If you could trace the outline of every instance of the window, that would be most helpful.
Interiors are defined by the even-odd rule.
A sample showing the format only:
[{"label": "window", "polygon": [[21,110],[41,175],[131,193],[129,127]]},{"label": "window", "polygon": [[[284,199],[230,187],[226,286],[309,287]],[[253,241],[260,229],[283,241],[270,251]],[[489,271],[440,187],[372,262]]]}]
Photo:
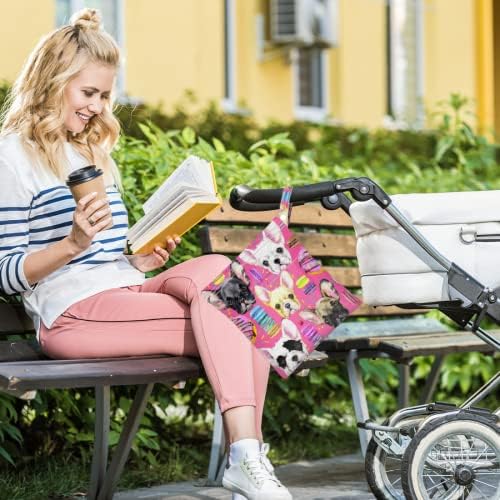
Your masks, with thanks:
[{"label": "window", "polygon": [[424,115],[423,104],[423,53],[422,0],[389,0],[387,8],[387,22],[388,94],[387,98],[388,106],[388,115],[398,124],[404,127],[409,126],[419,128],[423,126]]},{"label": "window", "polygon": [[124,9],[123,4],[124,0],[56,0],[56,25],[59,26],[68,23],[71,16],[74,12],[86,7],[98,9],[101,13],[104,29],[114,37],[121,49],[122,59],[117,80],[117,89],[118,97],[124,97],[125,93],[124,51]]},{"label": "window", "polygon": [[325,51],[319,48],[312,47],[310,48],[297,48],[294,55],[294,62],[295,98],[296,102],[295,107],[296,118],[313,121],[321,121],[325,119],[327,113],[326,96],[326,56]]},{"label": "window", "polygon": [[233,112],[237,110],[236,97],[236,73],[235,50],[236,46],[235,31],[235,4],[234,0],[224,0],[224,98],[222,104],[223,109],[229,112]]}]

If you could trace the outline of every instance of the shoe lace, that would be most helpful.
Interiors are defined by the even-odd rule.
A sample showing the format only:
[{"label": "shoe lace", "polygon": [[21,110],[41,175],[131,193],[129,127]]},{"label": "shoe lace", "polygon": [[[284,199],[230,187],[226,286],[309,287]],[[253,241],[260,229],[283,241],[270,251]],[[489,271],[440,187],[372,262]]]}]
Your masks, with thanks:
[{"label": "shoe lace", "polygon": [[260,454],[255,457],[245,457],[244,464],[248,472],[259,488],[260,488],[265,481],[272,481],[280,484],[273,474],[269,471],[263,462]]},{"label": "shoe lace", "polygon": [[268,471],[271,474],[275,477],[274,470],[274,468],[272,464],[267,455],[268,455],[270,448],[268,443],[263,443],[261,447],[260,453],[260,457],[262,462],[264,466]]}]

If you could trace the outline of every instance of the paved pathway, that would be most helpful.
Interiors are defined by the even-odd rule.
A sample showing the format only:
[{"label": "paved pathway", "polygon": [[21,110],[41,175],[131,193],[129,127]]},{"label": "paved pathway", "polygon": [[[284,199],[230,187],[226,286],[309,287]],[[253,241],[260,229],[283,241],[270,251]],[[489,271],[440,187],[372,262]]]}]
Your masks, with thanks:
[{"label": "paved pathway", "polygon": [[[304,461],[286,465],[277,468],[277,475],[290,489],[295,500],[373,500],[374,496],[369,493],[364,474],[364,464],[361,455],[346,455],[317,461],[309,462]],[[192,500],[231,499],[231,494],[222,488],[197,486],[190,482],[182,482],[144,489],[121,492],[114,496],[114,500],[161,500],[165,499]]]}]

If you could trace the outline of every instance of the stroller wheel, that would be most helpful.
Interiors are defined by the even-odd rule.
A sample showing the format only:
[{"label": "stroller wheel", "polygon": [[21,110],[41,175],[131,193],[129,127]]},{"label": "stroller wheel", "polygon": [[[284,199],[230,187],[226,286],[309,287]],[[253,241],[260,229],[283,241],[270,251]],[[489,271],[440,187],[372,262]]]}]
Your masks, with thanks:
[{"label": "stroller wheel", "polygon": [[[378,500],[405,500],[401,482],[401,468],[402,456],[388,453],[372,438],[369,443],[366,451],[365,462],[365,470],[367,481],[371,491]],[[416,418],[412,417],[402,421],[398,425],[401,429],[405,429],[412,437],[425,416],[424,416]],[[382,425],[387,425],[390,420],[386,420]]]},{"label": "stroller wheel", "polygon": [[390,455],[378,445],[378,443],[372,438],[368,445],[365,458],[365,470],[368,484],[375,497],[379,500],[404,500],[404,495],[401,483],[401,463],[402,457]]},{"label": "stroller wheel", "polygon": [[500,500],[500,429],[493,420],[473,413],[462,413],[451,415],[446,415],[424,426],[419,430],[406,449],[402,462],[402,484],[404,493],[408,499],[423,500],[440,500],[479,499]]}]

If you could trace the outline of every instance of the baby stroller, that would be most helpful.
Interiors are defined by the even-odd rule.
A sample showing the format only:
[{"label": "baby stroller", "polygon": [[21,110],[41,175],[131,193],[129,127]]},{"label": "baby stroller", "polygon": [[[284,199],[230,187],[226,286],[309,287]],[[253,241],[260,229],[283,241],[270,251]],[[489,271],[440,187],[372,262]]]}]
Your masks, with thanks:
[{"label": "baby stroller", "polygon": [[[472,332],[499,352],[500,342],[480,326],[486,318],[500,325],[500,274],[493,276],[491,266],[496,247],[477,243],[500,242],[500,192],[445,193],[429,195],[395,195],[393,200],[378,185],[368,178],[349,178],[294,188],[291,202],[296,205],[318,200],[328,210],[342,209],[351,216],[358,240],[357,253],[362,282],[364,302],[370,305],[396,305],[403,308],[438,309],[460,326]],[[369,486],[377,499],[455,500],[469,498],[476,499],[500,500],[500,407],[494,412],[475,406],[490,395],[499,393],[500,372],[459,406],[441,402],[405,408],[397,411],[381,425],[368,421],[357,424],[373,433],[367,450],[365,464]],[[239,185],[231,191],[230,202],[235,209],[246,211],[274,210],[280,205],[281,189],[252,189]],[[430,239],[454,257],[452,262],[431,244]],[[355,204],[346,196],[347,191],[355,199]],[[461,267],[474,270],[471,275]],[[440,219],[435,220],[437,205]],[[457,251],[457,238],[461,241]]]}]

